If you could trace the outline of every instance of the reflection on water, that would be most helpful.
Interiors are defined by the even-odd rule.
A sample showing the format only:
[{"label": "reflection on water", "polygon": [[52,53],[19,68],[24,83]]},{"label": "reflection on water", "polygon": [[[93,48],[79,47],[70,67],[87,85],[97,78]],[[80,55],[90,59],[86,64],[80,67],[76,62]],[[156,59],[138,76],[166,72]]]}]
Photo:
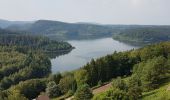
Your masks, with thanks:
[{"label": "reflection on water", "polygon": [[124,51],[129,50],[134,48],[134,49],[138,48],[137,46],[133,46],[122,43],[112,39],[113,38],[103,38],[103,39],[85,40],[76,40],[68,41],[71,45],[75,47],[70,53],[51,59],[52,65],[52,71],[53,73],[57,72],[61,71],[60,72],[73,70],[81,67],[91,60],[93,58],[98,58],[104,56],[108,54],[112,54],[115,51]]},{"label": "reflection on water", "polygon": [[45,54],[52,59],[55,59],[57,57],[62,56],[71,52],[72,48],[71,50],[58,52],[49,52]]}]

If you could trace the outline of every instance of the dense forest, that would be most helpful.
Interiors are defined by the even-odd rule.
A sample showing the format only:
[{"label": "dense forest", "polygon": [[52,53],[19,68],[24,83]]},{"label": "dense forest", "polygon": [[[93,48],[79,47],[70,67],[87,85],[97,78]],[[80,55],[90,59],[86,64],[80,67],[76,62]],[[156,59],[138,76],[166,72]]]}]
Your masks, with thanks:
[{"label": "dense forest", "polygon": [[[35,52],[29,51],[25,52],[21,52],[19,51],[14,48],[18,46],[13,47],[9,46],[2,46],[1,44],[0,49],[0,92],[0,100],[5,100],[5,98],[3,94],[7,90],[12,86],[14,86],[20,83],[20,82],[32,79],[37,79],[42,78],[48,76],[51,72],[51,63],[48,57],[43,53],[39,51]],[[21,99],[12,99],[14,98],[9,99],[10,97],[6,100],[23,100]],[[11,96],[7,94],[5,94],[8,96]],[[15,90],[14,93],[17,93]],[[14,96],[16,96],[15,94]],[[12,93],[11,94],[12,96]],[[19,94],[20,96],[20,93]]]},{"label": "dense forest", "polygon": [[[87,83],[93,86],[97,85],[100,82],[104,82],[109,80],[113,78],[122,77],[122,78],[127,77],[126,81],[120,78],[113,80],[111,89],[105,93],[98,95],[93,98],[95,100],[135,100],[142,99],[143,97],[142,93],[146,92],[151,91],[158,88],[163,84],[165,83],[169,83],[170,73],[170,68],[169,64],[170,64],[169,58],[170,50],[170,42],[166,42],[157,44],[153,45],[150,45],[143,48],[137,50],[133,50],[125,52],[116,53],[116,51],[113,55],[109,55],[105,57],[96,60],[96,61],[92,60],[91,62],[82,68],[86,71],[88,76],[91,76],[87,79]],[[158,96],[158,100],[170,100],[169,93],[168,91],[167,93],[165,88],[161,93],[165,93],[165,95],[160,95]],[[154,100],[154,98],[150,98],[150,100]],[[103,66],[105,67],[100,67]],[[110,77],[105,77],[108,76]]]},{"label": "dense forest", "polygon": [[70,44],[66,42],[58,41],[51,40],[48,38],[40,36],[35,36],[23,34],[19,34],[12,32],[11,32],[4,30],[0,30],[0,45],[3,46],[15,46],[20,47],[20,49],[28,48],[33,49],[38,49],[42,50],[46,52],[55,52],[65,50],[71,50],[73,48]]},{"label": "dense forest", "polygon": [[[157,100],[170,100],[169,91],[167,92],[165,88],[159,88],[165,84],[170,84],[170,42],[162,42],[160,41],[164,41],[169,40],[169,26],[124,26],[124,28],[113,26],[106,26],[112,29],[117,27],[116,34],[112,37],[121,41],[125,41],[129,40],[147,44],[149,43],[161,42],[160,43],[149,45],[139,49],[122,52],[115,52],[110,55],[96,59],[92,59],[90,62],[83,66],[79,69],[69,72],[57,73],[51,74],[51,63],[49,57],[46,53],[53,53],[50,55],[55,56],[56,51],[61,53],[61,54],[65,51],[69,51],[74,48],[68,43],[66,42],[52,40],[46,37],[35,35],[31,35],[35,32],[41,33],[45,29],[49,30],[46,24],[50,26],[56,26],[56,22],[51,22],[48,24],[49,21],[43,25],[44,21],[39,21],[36,23],[38,28],[33,29],[36,30],[30,34],[17,33],[17,32],[0,29],[0,100],[30,100],[35,98],[41,94],[46,94],[52,99],[62,100],[73,95],[75,100],[83,100],[81,99],[90,100],[90,99],[97,100],[137,100],[141,99],[148,100],[147,96],[153,95],[148,99],[151,100],[155,100],[154,95],[158,96]],[[91,89],[97,86],[100,86],[106,82],[111,82],[112,86],[109,90],[103,93],[95,95],[93,94]],[[98,34],[99,30],[92,25],[91,28],[88,24],[84,30],[84,23],[80,32],[81,33],[83,28],[85,33],[91,31],[92,27],[94,34]],[[105,29],[99,34],[103,34],[102,32],[105,32],[107,33],[104,35],[110,34],[110,29],[104,28]],[[80,29],[76,27],[69,28],[71,26],[67,27],[69,32],[77,33],[75,35],[79,34],[79,32],[69,31],[75,28]],[[58,23],[62,26],[63,24],[65,28],[65,23]],[[48,35],[54,33],[51,31]],[[154,91],[158,91],[160,89],[159,93]],[[27,27],[32,28],[28,25]],[[62,29],[59,31],[64,31]],[[101,27],[95,26],[99,28]],[[98,31],[94,30],[97,29]]]},{"label": "dense forest", "polygon": [[[142,99],[143,97],[142,93],[151,91],[156,89],[163,84],[167,82],[169,82],[170,74],[169,58],[170,50],[170,42],[163,42],[161,43],[147,46],[143,48],[135,50],[132,50],[124,52],[116,52],[111,55],[108,55],[104,57],[94,60],[94,59],[89,63],[78,70],[77,70],[73,72],[74,76],[70,75],[70,79],[66,81],[65,77],[65,82],[63,82],[62,83],[63,79],[62,77],[58,84],[59,88],[57,91],[60,91],[62,93],[70,93],[70,89],[74,94],[74,90],[75,92],[74,97],[76,97],[73,99],[80,100],[84,98],[88,100],[93,97],[90,87],[96,86],[114,79],[112,83],[112,87],[109,91],[104,94],[98,95],[99,96],[94,96],[93,100],[135,100]],[[165,96],[160,96],[158,100],[162,100],[164,98],[170,98],[167,91]],[[71,84],[69,89],[67,83],[73,83]],[[76,83],[77,85],[77,90],[75,91],[75,85]],[[61,86],[61,82],[62,84],[62,89],[60,90]],[[125,77],[126,81],[123,80]],[[51,96],[54,97],[58,97],[56,96]],[[115,78],[120,77],[117,79]],[[120,78],[122,77],[123,79]],[[164,99],[167,100],[169,99]]]},{"label": "dense forest", "polygon": [[[74,95],[74,99],[79,100],[83,98],[88,100],[92,98],[95,100],[135,100],[143,98],[143,93],[151,91],[156,89],[160,87],[163,83],[169,82],[170,73],[170,61],[169,57],[170,53],[170,42],[163,42],[161,43],[147,46],[136,50],[132,50],[124,52],[115,52],[111,55],[106,56],[98,59],[93,60],[89,63],[81,68],[72,72],[58,73],[50,75],[50,62],[47,57],[43,56],[41,53],[37,54],[32,53],[24,54],[17,51],[10,51],[6,52],[5,48],[1,49],[1,76],[0,86],[2,91],[0,97],[4,100],[23,100],[32,99],[36,97],[43,92],[47,94],[50,98],[54,98],[59,97],[58,99],[63,99],[72,95]],[[113,79],[112,86],[107,92],[97,95],[93,97],[92,90],[89,88],[109,81]],[[160,96],[158,100],[162,100],[165,98],[167,98],[163,100],[168,100],[169,96],[167,91],[164,96]]]},{"label": "dense forest", "polygon": [[[73,48],[70,44],[66,42],[58,41],[51,40],[45,37],[39,36],[35,36],[24,34],[22,34],[0,29],[0,100],[24,100],[28,98],[31,99],[35,98],[41,91],[43,91],[46,85],[47,79],[43,79],[47,77],[51,74],[51,63],[49,57],[46,52],[54,52],[54,53],[58,52],[69,51]],[[29,91],[36,91],[32,93],[31,95]],[[44,88],[42,87],[40,86],[44,86]],[[25,87],[27,86],[28,88]]]}]

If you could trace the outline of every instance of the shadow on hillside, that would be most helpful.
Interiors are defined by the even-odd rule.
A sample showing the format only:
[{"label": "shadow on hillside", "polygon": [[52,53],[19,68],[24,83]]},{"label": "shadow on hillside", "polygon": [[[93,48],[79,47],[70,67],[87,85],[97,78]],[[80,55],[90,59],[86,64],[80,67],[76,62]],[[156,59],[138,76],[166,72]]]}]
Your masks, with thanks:
[{"label": "shadow on hillside", "polygon": [[69,51],[56,52],[49,52],[45,54],[51,58],[49,59],[55,59],[55,58],[69,53],[73,50],[67,50]]}]

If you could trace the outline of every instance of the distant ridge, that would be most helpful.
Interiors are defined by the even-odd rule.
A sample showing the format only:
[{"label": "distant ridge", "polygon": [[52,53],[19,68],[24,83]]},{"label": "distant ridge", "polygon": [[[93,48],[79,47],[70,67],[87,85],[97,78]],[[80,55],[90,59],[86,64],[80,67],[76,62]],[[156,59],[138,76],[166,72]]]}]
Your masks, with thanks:
[{"label": "distant ridge", "polygon": [[11,21],[0,19],[0,27],[2,28],[6,28],[12,25],[21,25],[29,23],[33,23],[33,21]]},{"label": "distant ridge", "polygon": [[112,36],[113,30],[111,27],[106,27],[106,26],[90,24],[70,23],[62,22],[58,21],[44,20],[38,20],[33,23],[29,23],[20,25],[12,25],[6,28],[9,30],[14,31],[22,31],[30,33],[35,34],[45,35],[51,38],[59,39],[63,40],[64,39],[75,39],[90,38],[103,37]]},{"label": "distant ridge", "polygon": [[31,35],[43,35],[55,40],[66,40],[85,39],[90,39],[108,37],[112,37],[117,40],[130,43],[138,42],[143,44],[144,43],[148,44],[149,43],[153,43],[162,41],[166,41],[170,40],[170,25],[106,25],[95,23],[82,22],[76,23],[70,23],[58,21],[46,20],[38,20],[33,22],[17,21],[6,21],[2,20],[0,25],[4,27],[1,27],[14,32],[33,34]]}]

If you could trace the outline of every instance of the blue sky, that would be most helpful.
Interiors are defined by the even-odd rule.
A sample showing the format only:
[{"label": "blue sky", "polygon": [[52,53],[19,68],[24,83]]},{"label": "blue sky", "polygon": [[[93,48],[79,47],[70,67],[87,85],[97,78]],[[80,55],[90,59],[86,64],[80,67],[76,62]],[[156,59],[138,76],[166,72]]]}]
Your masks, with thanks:
[{"label": "blue sky", "polygon": [[159,24],[170,25],[170,0],[0,0],[0,19],[15,20],[33,20],[44,19],[61,21],[68,22],[93,22],[105,24],[155,24]]}]

